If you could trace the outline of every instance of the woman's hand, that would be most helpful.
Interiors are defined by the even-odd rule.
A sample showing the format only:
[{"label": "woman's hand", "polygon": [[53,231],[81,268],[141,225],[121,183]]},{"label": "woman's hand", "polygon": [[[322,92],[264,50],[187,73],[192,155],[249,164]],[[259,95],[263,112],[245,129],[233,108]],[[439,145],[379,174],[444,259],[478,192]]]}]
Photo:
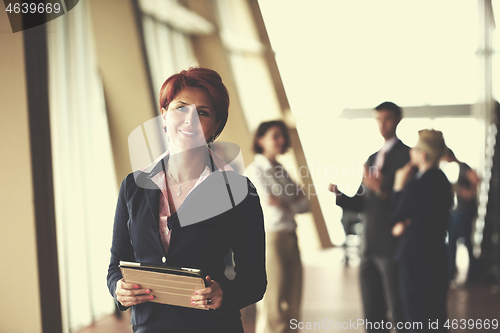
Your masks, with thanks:
[{"label": "woman's hand", "polygon": [[410,224],[410,219],[408,218],[403,222],[398,222],[393,226],[392,230],[392,234],[394,237],[398,237],[402,235],[406,229]]},{"label": "woman's hand", "polygon": [[141,289],[139,285],[132,283],[126,283],[121,279],[116,282],[116,289],[115,294],[116,292],[117,299],[123,306],[128,307],[149,301],[155,298],[153,295],[150,295],[151,291],[150,289]]},{"label": "woman's hand", "polygon": [[396,171],[394,185],[393,187],[394,191],[401,191],[408,182],[413,176],[413,167],[414,165],[410,162],[409,161],[406,165]]},{"label": "woman's hand", "polygon": [[392,230],[392,234],[394,237],[398,237],[402,235],[405,229],[404,223],[402,222],[398,222],[393,226]]},{"label": "woman's hand", "polygon": [[274,206],[281,207],[282,205],[280,200],[279,197],[275,196],[274,194],[270,193],[269,196],[268,204],[271,206]]},{"label": "woman's hand", "polygon": [[204,308],[217,309],[221,307],[223,298],[223,292],[218,282],[211,280],[210,276],[207,276],[206,279],[207,283],[207,287],[203,289],[197,290],[191,299],[191,304],[197,306]]}]

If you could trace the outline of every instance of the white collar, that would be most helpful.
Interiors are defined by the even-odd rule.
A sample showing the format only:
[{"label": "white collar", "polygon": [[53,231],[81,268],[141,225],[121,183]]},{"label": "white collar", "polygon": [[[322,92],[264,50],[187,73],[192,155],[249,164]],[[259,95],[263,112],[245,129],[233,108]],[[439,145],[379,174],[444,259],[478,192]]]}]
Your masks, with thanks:
[{"label": "white collar", "polygon": [[[215,164],[216,170],[223,171],[235,171],[232,167],[217,156],[214,152],[210,150],[210,153]],[[141,172],[152,173],[149,177],[153,177],[156,172],[154,172],[154,168],[158,165],[161,160],[170,154],[170,150],[168,150],[161,155],[152,163],[148,166],[139,170],[143,171]],[[207,176],[212,173],[211,169],[207,165],[204,170],[199,177]]]},{"label": "white collar", "polygon": [[273,166],[271,162],[262,154],[256,154],[254,158],[254,163],[264,168],[272,168]]},{"label": "white collar", "polygon": [[385,142],[383,146],[380,150],[380,151],[387,152],[391,150],[397,142],[398,140],[397,136],[394,136],[394,137],[386,141]]}]

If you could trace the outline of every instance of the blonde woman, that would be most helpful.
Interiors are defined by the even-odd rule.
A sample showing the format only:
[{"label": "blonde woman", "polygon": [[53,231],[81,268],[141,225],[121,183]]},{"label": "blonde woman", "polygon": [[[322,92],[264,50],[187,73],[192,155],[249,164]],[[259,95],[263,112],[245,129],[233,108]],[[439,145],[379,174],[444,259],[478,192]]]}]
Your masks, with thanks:
[{"label": "blonde woman", "polygon": [[[417,144],[410,150],[410,162],[404,167],[397,171],[395,179],[391,205],[392,207],[393,235],[400,238],[396,254],[400,292],[406,321],[412,323],[421,322],[424,326],[418,330],[414,327],[408,332],[446,332],[447,330],[443,325],[447,319],[446,309],[448,284],[447,273],[446,231],[452,200],[451,186],[446,176],[439,168],[439,162],[446,148],[442,132],[433,130],[420,130]],[[429,328],[429,322],[434,323],[438,320],[438,327]]]}]

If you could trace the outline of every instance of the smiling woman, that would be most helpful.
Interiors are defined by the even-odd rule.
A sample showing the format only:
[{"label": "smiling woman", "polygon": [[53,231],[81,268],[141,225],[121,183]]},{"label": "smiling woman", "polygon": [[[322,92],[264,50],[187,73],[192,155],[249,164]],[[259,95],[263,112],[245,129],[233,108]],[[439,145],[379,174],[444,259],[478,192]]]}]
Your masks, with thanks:
[{"label": "smiling woman", "polygon": [[213,141],[216,131],[221,120],[217,120],[217,116],[212,102],[208,95],[201,88],[185,87],[174,99],[168,106],[168,111],[162,107],[162,118],[163,116],[166,132],[169,133],[168,139],[172,141],[170,147],[172,151],[178,149],[185,150],[205,145],[208,142]]},{"label": "smiling woman", "polygon": [[[148,172],[138,171],[127,176],[121,185],[115,217],[110,265],[108,271],[108,288],[122,311],[132,306],[131,321],[135,332],[243,332],[239,310],[261,299],[266,288],[265,251],[263,216],[256,190],[247,178],[236,173],[211,151],[207,143],[213,142],[222,131],[227,121],[229,101],[228,93],[217,72],[204,68],[192,68],[172,76],[165,81],[160,92],[160,107],[162,111],[163,128],[169,142],[169,149]],[[196,291],[191,297],[191,307],[182,307],[155,302],[155,291],[123,280],[118,264],[121,260],[200,269],[205,277],[205,288]],[[230,281],[225,275],[224,258],[231,248],[234,254],[236,277]],[[210,309],[216,311],[201,311],[197,309]]]},{"label": "smiling woman", "polygon": [[176,108],[189,105],[189,101],[182,98],[190,98],[194,101],[199,102],[198,107],[209,113],[212,120],[214,115],[217,125],[211,141],[214,141],[222,131],[227,121],[229,104],[229,96],[226,88],[217,72],[204,68],[191,68],[187,71],[183,71],[168,78],[163,85],[160,91],[160,106],[163,115],[165,110],[168,110],[170,106]]}]

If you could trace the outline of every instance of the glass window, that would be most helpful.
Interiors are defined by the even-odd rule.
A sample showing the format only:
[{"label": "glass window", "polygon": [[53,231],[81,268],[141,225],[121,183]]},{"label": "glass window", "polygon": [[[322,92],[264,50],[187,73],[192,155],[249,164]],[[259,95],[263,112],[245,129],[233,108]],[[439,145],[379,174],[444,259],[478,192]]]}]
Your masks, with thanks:
[{"label": "glass window", "polygon": [[217,16],[224,46],[228,53],[231,66],[236,84],[238,95],[250,133],[254,131],[262,121],[282,118],[281,108],[274,85],[265,57],[265,50],[259,38],[247,1],[239,0],[216,0]]},{"label": "glass window", "polygon": [[313,95],[316,102],[324,102],[327,98],[330,114],[345,108],[363,108],[375,106],[382,100],[395,100],[401,105],[473,104],[478,97],[478,63],[476,53],[478,41],[477,2],[466,0],[431,1],[365,0],[354,1],[322,0],[311,2],[292,0],[259,1],[268,32],[290,101],[292,112],[297,116],[306,117],[308,100]]},{"label": "glass window", "polygon": [[114,302],[106,287],[105,278],[109,263],[109,256],[103,254],[109,253],[109,241],[112,237],[112,228],[117,195],[117,185],[102,84],[97,67],[89,21],[88,2],[84,2],[80,6],[76,6],[70,13],[48,23],[48,38],[50,110],[53,175],[62,314],[64,332],[69,332],[90,324],[94,321],[113,312]]},{"label": "glass window", "polygon": [[[186,22],[193,23],[195,27],[197,21],[202,27],[207,22],[180,5],[175,1],[168,1],[142,0],[139,3],[143,11],[142,16],[142,21],[144,38],[147,56],[152,83],[153,95],[157,96],[165,80],[170,76],[182,70],[198,66],[198,62],[194,54],[191,43],[190,30],[187,28],[181,31],[179,27],[186,26]],[[152,14],[160,10],[164,16]],[[174,12],[179,13],[177,17],[173,15],[167,15]]]}]

